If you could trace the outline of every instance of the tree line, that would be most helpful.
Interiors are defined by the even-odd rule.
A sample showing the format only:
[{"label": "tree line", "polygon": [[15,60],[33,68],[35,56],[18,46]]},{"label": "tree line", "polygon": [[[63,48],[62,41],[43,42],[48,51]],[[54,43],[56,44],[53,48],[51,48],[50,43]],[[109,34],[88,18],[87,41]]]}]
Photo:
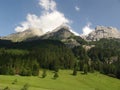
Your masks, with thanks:
[{"label": "tree line", "polygon": [[74,47],[72,50],[74,54],[77,59],[77,61],[74,67],[73,74],[74,75],[78,74],[77,73],[77,70],[83,71],[84,74],[87,74],[87,72],[91,72],[98,71],[103,74],[113,77],[118,78],[120,78],[120,41],[116,39],[101,39],[100,41],[92,42],[89,43],[89,45],[93,45],[94,43],[95,47],[94,47],[89,50],[85,50],[82,46]]},{"label": "tree line", "polygon": [[[25,76],[34,75],[38,75],[39,73],[39,69],[41,68],[53,70],[57,72],[60,69],[73,69],[73,75],[77,75],[77,71],[81,71],[84,73],[82,74],[87,74],[89,72],[99,71],[100,73],[111,76],[116,78],[120,78],[120,40],[114,39],[101,39],[100,41],[84,43],[81,43],[81,45],[73,48],[69,48],[66,46],[61,42],[57,40],[38,40],[26,42],[19,42],[15,43],[6,41],[2,41],[0,40],[1,43],[0,48],[0,74],[10,74],[12,75],[17,74]],[[91,45],[95,45],[96,46],[88,50],[84,50],[86,49],[82,47],[82,44]]]}]

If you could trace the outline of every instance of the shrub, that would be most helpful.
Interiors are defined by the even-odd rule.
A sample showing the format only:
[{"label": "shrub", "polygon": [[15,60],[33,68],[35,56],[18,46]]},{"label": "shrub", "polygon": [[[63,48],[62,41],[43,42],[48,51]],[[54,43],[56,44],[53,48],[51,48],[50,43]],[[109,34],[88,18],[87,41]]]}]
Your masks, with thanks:
[{"label": "shrub", "polygon": [[10,90],[10,88],[8,86],[3,89],[4,90]]},{"label": "shrub", "polygon": [[32,74],[32,72],[29,68],[25,69],[27,68],[23,68],[21,71],[20,75],[25,76],[31,76]]},{"label": "shrub", "polygon": [[17,83],[17,79],[15,79],[12,83],[12,84],[16,84]]},{"label": "shrub", "polygon": [[21,90],[28,90],[29,86],[29,84],[27,82],[22,88]]}]

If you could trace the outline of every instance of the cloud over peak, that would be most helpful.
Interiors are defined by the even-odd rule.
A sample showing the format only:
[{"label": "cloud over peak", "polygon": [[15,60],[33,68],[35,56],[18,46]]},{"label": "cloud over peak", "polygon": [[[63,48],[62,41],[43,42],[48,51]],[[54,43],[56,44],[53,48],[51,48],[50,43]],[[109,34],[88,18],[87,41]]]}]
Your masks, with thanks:
[{"label": "cloud over peak", "polygon": [[82,29],[83,33],[82,35],[87,35],[93,31],[95,29],[91,28],[92,23],[90,22],[88,22],[86,26],[82,27],[84,28]]},{"label": "cloud over peak", "polygon": [[44,10],[41,12],[43,12],[42,14],[38,16],[34,14],[28,14],[26,17],[26,21],[25,21],[19,24],[21,25],[15,28],[16,33],[17,32],[21,32],[30,29],[28,28],[33,28],[39,30],[41,31],[39,32],[43,32],[43,34],[49,31],[51,31],[63,24],[68,24],[66,25],[70,24],[71,21],[65,17],[63,13],[59,12],[57,9],[57,5],[55,1],[53,0],[39,0],[39,3],[40,7]]}]

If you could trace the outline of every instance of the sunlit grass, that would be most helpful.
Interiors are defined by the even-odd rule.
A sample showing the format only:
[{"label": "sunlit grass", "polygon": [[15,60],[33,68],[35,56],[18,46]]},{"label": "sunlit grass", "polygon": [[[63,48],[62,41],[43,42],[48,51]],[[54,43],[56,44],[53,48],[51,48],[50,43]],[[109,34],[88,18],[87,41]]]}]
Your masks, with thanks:
[{"label": "sunlit grass", "polygon": [[[117,79],[100,74],[98,72],[94,73],[88,73],[88,75],[82,75],[79,71],[77,75],[77,76],[70,75],[72,74],[72,71],[70,70],[60,70],[58,74],[59,74],[59,78],[55,79],[53,79],[53,77],[54,73],[51,71],[47,71],[47,77],[45,78],[41,78],[42,72],[43,71],[41,71],[39,76],[34,77],[32,76],[28,77],[16,76],[10,76],[0,75],[0,89],[5,88],[7,85],[10,89],[11,90],[20,90],[26,83],[29,84],[29,90],[120,90],[120,80],[118,79]],[[17,79],[17,82],[14,84],[11,83],[16,79]]]}]

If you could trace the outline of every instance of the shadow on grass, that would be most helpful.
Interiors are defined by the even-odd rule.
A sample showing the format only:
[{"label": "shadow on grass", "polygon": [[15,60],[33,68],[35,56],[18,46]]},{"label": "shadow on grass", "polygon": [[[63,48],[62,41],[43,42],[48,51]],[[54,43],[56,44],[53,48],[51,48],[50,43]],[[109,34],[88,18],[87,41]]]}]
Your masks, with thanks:
[{"label": "shadow on grass", "polygon": [[45,79],[41,76],[37,77],[40,78]]},{"label": "shadow on grass", "polygon": [[53,80],[57,80],[57,78],[50,78]]},{"label": "shadow on grass", "polygon": [[68,74],[72,76],[77,76],[79,74],[83,75],[87,75],[87,73],[81,72],[79,73],[78,73],[75,75],[73,75],[73,73]]},{"label": "shadow on grass", "polygon": [[87,75],[87,73],[82,72],[79,74],[83,75]]},{"label": "shadow on grass", "polygon": [[46,77],[39,76],[38,78],[45,79]]}]

